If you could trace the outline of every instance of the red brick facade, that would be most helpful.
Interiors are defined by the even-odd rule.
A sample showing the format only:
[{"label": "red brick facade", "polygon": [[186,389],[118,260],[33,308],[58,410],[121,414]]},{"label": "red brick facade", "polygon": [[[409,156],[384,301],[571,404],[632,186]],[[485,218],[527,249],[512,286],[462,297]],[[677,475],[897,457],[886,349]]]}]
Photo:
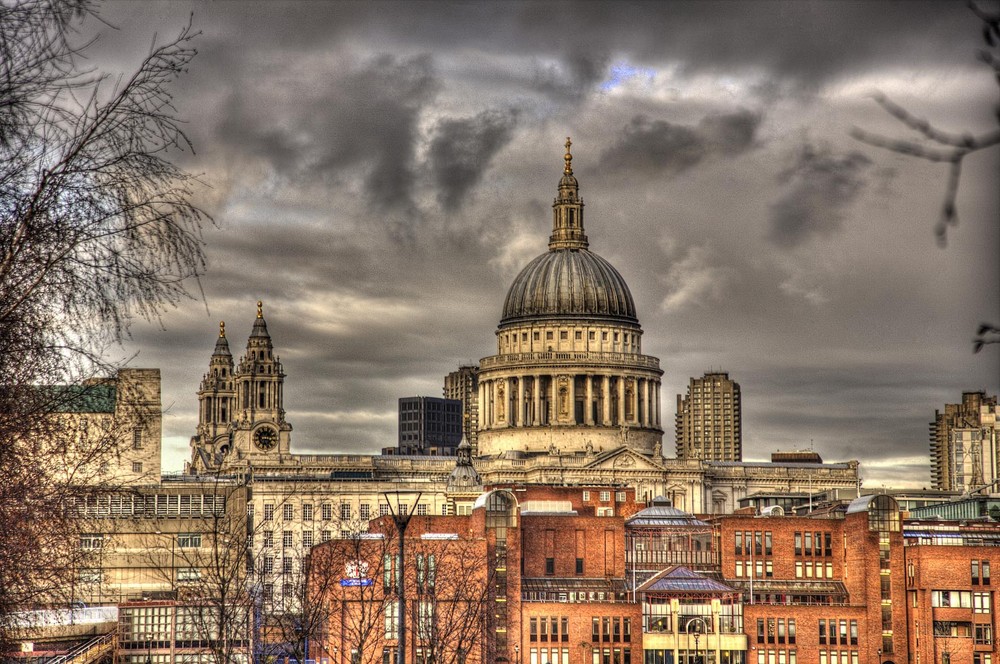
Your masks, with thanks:
[{"label": "red brick facade", "polygon": [[[708,577],[744,596],[734,614],[707,597],[699,610],[696,593],[681,593],[658,608],[643,602],[659,575],[647,566],[638,580],[629,563],[627,545],[650,547],[658,541],[647,536],[656,521],[643,521],[643,538],[630,537],[628,518],[639,510],[631,490],[618,500],[617,489],[583,487],[509,487],[488,495],[507,496],[491,512],[482,501],[470,516],[414,517],[407,530],[406,579],[408,606],[419,617],[420,593],[416,556],[437,555],[438,574],[461,583],[439,584],[437,599],[482,612],[475,635],[464,634],[477,645],[462,648],[465,662],[475,663],[507,660],[516,664],[993,664],[996,656],[992,570],[1000,569],[1000,525],[903,522],[894,500],[885,496],[855,502],[846,516],[723,516],[712,520],[712,546],[703,555],[716,555],[716,571],[701,570]],[[327,584],[325,594],[342,614],[359,611],[364,588]],[[338,664],[349,664],[350,645],[343,638],[344,617],[331,617],[325,648],[337,645]],[[383,649],[396,647],[395,636],[381,627],[362,663],[381,662]],[[359,555],[383,575],[379,560],[385,558],[386,540],[369,540]],[[428,647],[411,623],[407,662],[426,662]],[[344,561],[347,545],[342,539],[314,549],[314,559]],[[385,602],[385,585],[376,577],[371,600]],[[694,619],[706,632],[699,638],[689,631]],[[667,555],[664,573],[678,569]],[[611,491],[608,501],[601,501],[601,491]],[[487,591],[469,594],[470,585]],[[685,541],[674,536],[659,541]]]}]

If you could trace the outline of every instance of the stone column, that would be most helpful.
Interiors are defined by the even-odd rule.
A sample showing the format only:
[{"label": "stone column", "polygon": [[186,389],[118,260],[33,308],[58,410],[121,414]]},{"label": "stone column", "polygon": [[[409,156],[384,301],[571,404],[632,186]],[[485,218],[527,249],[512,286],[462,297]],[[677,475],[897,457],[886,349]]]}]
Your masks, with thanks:
[{"label": "stone column", "polygon": [[623,376],[618,376],[618,418],[619,426],[624,423],[626,423],[625,416],[625,380]]},{"label": "stone column", "polygon": [[661,428],[660,409],[660,391],[661,385],[658,379],[654,384],[654,403],[655,425],[657,428]]},{"label": "stone column", "polygon": [[525,402],[526,396],[525,382],[526,378],[524,375],[520,375],[518,379],[519,382],[518,389],[517,425],[521,427],[525,426],[527,407]]},{"label": "stone column", "polygon": [[492,385],[493,379],[489,379],[484,382],[484,400],[481,404],[481,418],[485,425],[485,428],[493,428],[492,405]]},{"label": "stone column", "polygon": [[611,402],[610,397],[610,377],[605,374],[602,378],[602,393],[603,397],[602,404],[602,420],[601,424],[604,426],[609,426],[611,422],[611,415],[610,406]]},{"label": "stone column", "polygon": [[586,386],[586,397],[584,411],[584,423],[589,426],[594,426],[593,411],[593,374],[585,374]]},{"label": "stone column", "polygon": [[633,422],[635,425],[639,425],[639,412],[638,407],[640,386],[638,377],[633,382],[633,390],[631,399],[632,401],[632,406]]},{"label": "stone column", "polygon": [[536,373],[533,377],[533,389],[534,411],[532,421],[532,425],[537,426],[541,425],[541,375]]},{"label": "stone column", "polygon": [[637,378],[637,388],[639,409],[637,412],[638,416],[637,418],[639,427],[648,427],[648,416],[647,395],[648,383],[646,379],[642,378]]},{"label": "stone column", "polygon": [[554,375],[550,377],[549,414],[549,423],[550,425],[558,419],[558,396],[557,392],[558,388],[558,381]]},{"label": "stone column", "polygon": [[576,421],[575,406],[575,386],[576,374],[570,374],[569,377],[568,402],[569,418],[571,423],[575,425],[579,423]]}]

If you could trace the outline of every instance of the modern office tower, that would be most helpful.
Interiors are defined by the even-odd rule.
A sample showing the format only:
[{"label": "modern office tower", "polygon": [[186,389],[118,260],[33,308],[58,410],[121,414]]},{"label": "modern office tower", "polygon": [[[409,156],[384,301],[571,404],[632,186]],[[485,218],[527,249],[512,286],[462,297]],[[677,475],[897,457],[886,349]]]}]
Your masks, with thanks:
[{"label": "modern office tower", "polygon": [[678,394],[675,426],[677,458],[695,458],[713,461],[742,461],[741,400],[739,384],[731,380],[727,372],[708,372],[701,378],[691,378],[686,398]]},{"label": "modern office tower", "polygon": [[445,376],[443,391],[444,398],[462,401],[462,432],[470,444],[475,455],[477,449],[478,403],[478,377],[479,369],[478,365],[465,365]]},{"label": "modern office tower", "polygon": [[932,484],[935,489],[948,490],[969,490],[982,487],[998,479],[997,434],[996,430],[997,396],[988,396],[983,391],[963,392],[961,403],[945,405],[944,412],[935,410],[935,420],[929,424]]},{"label": "modern office tower", "polygon": [[462,435],[462,403],[458,400],[421,396],[399,398],[399,408],[398,453],[406,455],[418,454],[437,456],[451,456],[455,454]]}]

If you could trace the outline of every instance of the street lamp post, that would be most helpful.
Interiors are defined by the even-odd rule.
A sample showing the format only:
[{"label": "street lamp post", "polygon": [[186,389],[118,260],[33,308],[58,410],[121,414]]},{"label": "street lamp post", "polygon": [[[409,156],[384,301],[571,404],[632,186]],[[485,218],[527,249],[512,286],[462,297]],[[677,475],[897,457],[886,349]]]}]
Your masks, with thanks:
[{"label": "street lamp post", "polygon": [[691,635],[690,627],[693,623],[699,626],[693,634],[695,643],[695,664],[698,664],[699,658],[699,641],[701,633],[707,633],[707,624],[704,618],[697,616],[689,619],[684,628],[686,634]]},{"label": "street lamp post", "polygon": [[404,596],[404,585],[405,581],[404,570],[405,540],[405,532],[416,506],[419,502],[422,493],[418,493],[414,505],[414,510],[407,510],[406,514],[402,513],[401,505],[397,491],[396,509],[394,511],[388,494],[384,493],[391,515],[396,527],[398,536],[398,565],[396,575],[397,582],[398,632],[397,637],[398,645],[397,664],[405,664],[406,636],[406,610]]}]

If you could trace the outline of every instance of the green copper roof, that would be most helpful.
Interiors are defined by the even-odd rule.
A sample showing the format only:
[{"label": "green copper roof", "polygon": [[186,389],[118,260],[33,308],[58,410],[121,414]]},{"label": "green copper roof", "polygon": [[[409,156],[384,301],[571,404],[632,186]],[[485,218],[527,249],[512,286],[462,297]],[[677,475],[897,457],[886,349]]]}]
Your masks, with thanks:
[{"label": "green copper roof", "polygon": [[40,388],[51,397],[52,412],[63,413],[113,413],[115,409],[116,393],[116,387],[111,384],[101,384],[97,385],[51,385]]}]

